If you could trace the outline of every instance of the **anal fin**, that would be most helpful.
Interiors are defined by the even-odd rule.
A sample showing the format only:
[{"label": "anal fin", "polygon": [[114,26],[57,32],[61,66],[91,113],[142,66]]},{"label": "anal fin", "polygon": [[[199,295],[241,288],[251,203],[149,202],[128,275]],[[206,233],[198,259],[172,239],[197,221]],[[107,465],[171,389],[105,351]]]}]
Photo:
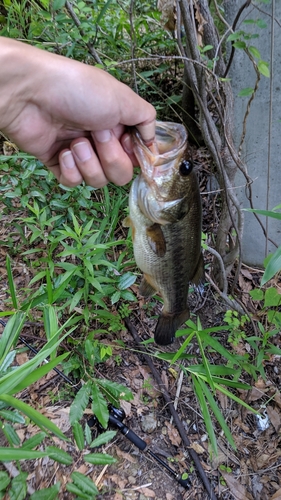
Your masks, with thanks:
[{"label": "anal fin", "polygon": [[148,298],[155,294],[156,291],[157,293],[157,287],[153,280],[153,279],[150,275],[144,274],[139,288],[139,294],[146,298]]},{"label": "anal fin", "polygon": [[164,346],[173,343],[176,332],[183,323],[189,319],[190,315],[189,308],[179,313],[172,314],[170,313],[163,313],[159,318],[156,327],[154,335],[155,342],[159,345],[163,345]]}]

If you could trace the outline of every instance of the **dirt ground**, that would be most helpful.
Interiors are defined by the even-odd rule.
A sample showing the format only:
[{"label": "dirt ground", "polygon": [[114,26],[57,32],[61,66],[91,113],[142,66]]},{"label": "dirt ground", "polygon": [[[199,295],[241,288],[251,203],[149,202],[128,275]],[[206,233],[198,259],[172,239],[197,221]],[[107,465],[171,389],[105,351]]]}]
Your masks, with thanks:
[{"label": "dirt ground", "polygon": [[[154,461],[147,451],[141,452],[120,433],[107,445],[96,451],[105,451],[117,458],[117,462],[109,466],[92,466],[83,462],[81,452],[70,442],[63,443],[56,438],[52,441],[73,455],[73,465],[67,467],[47,458],[23,463],[23,469],[28,471],[29,493],[52,485],[59,481],[65,486],[73,469],[79,471],[95,481],[100,491],[99,499],[109,500],[142,500],[153,498],[160,500],[206,500],[208,496],[187,449],[183,444],[163,397],[131,335],[125,327],[116,336],[125,343],[127,349],[122,349],[114,342],[115,336],[99,337],[106,343],[110,343],[113,348],[113,356],[99,367],[99,375],[123,384],[129,387],[134,397],[133,401],[122,404],[126,415],[124,423],[146,442],[149,449],[180,474],[188,473],[190,485],[186,490],[161,466]],[[247,375],[243,381],[252,384],[252,391],[237,391],[238,396],[257,409],[267,404],[267,417],[263,423],[252,414],[225,396],[218,393],[216,397],[236,443],[237,451],[231,449],[214,417],[213,424],[218,443],[219,456],[210,456],[208,438],[199,406],[189,379],[185,376],[179,388],[180,373],[170,369],[168,363],[154,358],[154,363],[172,399],[176,398],[177,388],[179,393],[177,410],[186,432],[218,499],[227,500],[281,500],[281,397],[280,393],[281,361],[279,356],[274,355],[264,363],[266,378],[253,381]],[[17,397],[30,404],[47,416],[66,433],[70,435],[69,410],[74,393],[56,373],[50,371],[48,375]],[[204,328],[221,324],[226,307],[209,285],[202,299],[195,294],[190,296],[191,309],[199,314]],[[132,307],[131,319],[142,340],[152,336],[155,320],[149,320],[141,301]],[[258,271],[243,266],[239,280],[239,287],[248,306],[254,308],[248,293],[256,284],[261,275]],[[14,278],[18,288],[26,287],[32,277],[20,254],[13,258]],[[5,245],[0,245],[1,286],[0,293],[0,310],[5,310],[7,295],[7,278],[5,262],[7,250]],[[39,321],[25,325],[22,335],[28,343],[44,343],[44,332]],[[12,216],[5,214],[0,220],[0,240],[5,241],[12,224]],[[18,426],[17,431],[22,441],[38,432],[36,426],[30,424],[24,427]],[[18,354],[16,361],[19,365],[33,355],[28,350]],[[195,363],[199,353],[197,343],[191,343],[189,351]],[[223,362],[218,353],[209,351],[208,355],[211,361],[218,364]],[[241,354],[249,350],[246,337],[238,346]],[[15,473],[15,467],[11,462],[0,468],[9,470],[12,477]],[[220,341],[227,346],[227,333],[220,333]],[[274,342],[281,347],[281,333],[274,337]],[[65,491],[59,498],[72,499],[73,495]],[[0,428],[0,447],[6,444]],[[171,348],[174,353],[180,344],[178,340]],[[150,315],[159,313],[158,303]],[[85,421],[91,417],[91,411],[85,412]],[[95,425],[92,429],[94,438],[98,431]],[[253,335],[250,329],[246,335]]]}]

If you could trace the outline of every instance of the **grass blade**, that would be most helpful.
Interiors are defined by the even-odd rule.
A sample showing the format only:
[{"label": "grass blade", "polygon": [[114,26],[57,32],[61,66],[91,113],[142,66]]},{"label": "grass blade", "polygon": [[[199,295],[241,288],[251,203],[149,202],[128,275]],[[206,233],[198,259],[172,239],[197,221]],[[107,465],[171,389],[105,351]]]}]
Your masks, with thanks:
[{"label": "grass blade", "polygon": [[10,257],[7,254],[6,260],[6,264],[8,279],[9,287],[13,306],[16,310],[19,309],[16,295],[16,291],[12,273]]}]

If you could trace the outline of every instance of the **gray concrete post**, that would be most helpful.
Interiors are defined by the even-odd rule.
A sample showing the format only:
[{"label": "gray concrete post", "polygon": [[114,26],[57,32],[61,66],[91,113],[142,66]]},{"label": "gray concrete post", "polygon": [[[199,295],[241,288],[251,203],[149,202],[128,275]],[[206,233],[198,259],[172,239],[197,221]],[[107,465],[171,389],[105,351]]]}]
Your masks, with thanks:
[{"label": "gray concrete post", "polygon": [[[254,0],[250,6],[244,10],[236,30],[240,29],[260,36],[246,42],[259,50],[262,60],[270,63],[271,78],[262,77],[246,123],[246,135],[242,150],[242,156],[247,165],[249,175],[253,179],[252,188],[252,200],[255,208],[270,210],[277,205],[281,204],[281,0],[271,0],[268,4]],[[267,233],[267,238],[252,213],[245,213],[245,227],[243,239],[243,261],[253,266],[262,266],[264,259],[269,252],[273,252],[277,248],[269,241],[269,237],[281,246],[281,223],[277,220],[260,216]],[[236,49],[234,58],[229,75],[231,79],[234,96],[234,119],[235,127],[234,138],[236,146],[240,145],[244,119],[249,97],[238,97],[238,93],[243,89],[248,87],[255,88],[256,75],[252,65],[244,51]],[[245,0],[225,0],[225,11],[227,20],[231,25],[238,10]],[[236,183],[238,195],[244,208],[251,207],[246,195],[245,180],[241,174],[237,174]],[[255,24],[246,24],[242,22],[246,19],[262,19],[268,26],[262,30]]]}]

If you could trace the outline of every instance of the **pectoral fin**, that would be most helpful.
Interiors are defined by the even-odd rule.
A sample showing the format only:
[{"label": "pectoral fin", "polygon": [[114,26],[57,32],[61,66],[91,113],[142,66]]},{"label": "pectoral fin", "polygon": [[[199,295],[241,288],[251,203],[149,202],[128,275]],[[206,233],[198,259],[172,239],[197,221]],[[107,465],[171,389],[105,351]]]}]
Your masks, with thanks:
[{"label": "pectoral fin", "polygon": [[127,216],[122,222],[122,226],[125,227],[131,227],[132,225],[132,221],[130,217],[131,216]]},{"label": "pectoral fin", "polygon": [[123,227],[130,227],[132,230],[132,239],[134,242],[135,236],[135,227],[131,218],[129,217],[131,216],[127,216],[123,221],[122,223]]},{"label": "pectoral fin", "polygon": [[168,345],[173,343],[176,332],[183,323],[190,317],[190,313],[188,308],[180,313],[170,314],[164,313],[159,317],[158,322],[156,326],[154,337],[155,341],[158,345]]},{"label": "pectoral fin", "polygon": [[163,257],[165,255],[166,251],[166,243],[164,235],[162,229],[160,225],[156,223],[153,224],[153,225],[146,229],[146,232],[149,244],[154,253],[159,257]]}]

